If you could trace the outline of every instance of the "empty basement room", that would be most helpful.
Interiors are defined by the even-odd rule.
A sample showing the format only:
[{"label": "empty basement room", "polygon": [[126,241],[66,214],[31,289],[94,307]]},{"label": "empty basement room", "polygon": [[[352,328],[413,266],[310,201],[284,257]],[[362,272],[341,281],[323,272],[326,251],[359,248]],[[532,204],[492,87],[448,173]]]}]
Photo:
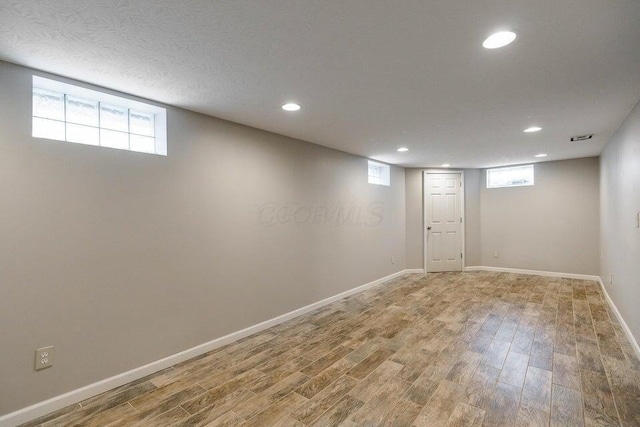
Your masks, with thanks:
[{"label": "empty basement room", "polygon": [[313,0],[0,0],[0,427],[324,426],[640,426],[640,0],[435,1]]}]

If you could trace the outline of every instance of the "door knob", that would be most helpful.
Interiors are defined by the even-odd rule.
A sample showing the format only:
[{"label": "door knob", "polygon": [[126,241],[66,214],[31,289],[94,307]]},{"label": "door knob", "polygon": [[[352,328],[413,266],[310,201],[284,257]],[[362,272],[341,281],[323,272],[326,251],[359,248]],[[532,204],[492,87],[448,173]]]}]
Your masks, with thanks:
[{"label": "door knob", "polygon": [[426,230],[430,230],[429,231],[433,228],[430,226],[426,228],[428,229]]}]

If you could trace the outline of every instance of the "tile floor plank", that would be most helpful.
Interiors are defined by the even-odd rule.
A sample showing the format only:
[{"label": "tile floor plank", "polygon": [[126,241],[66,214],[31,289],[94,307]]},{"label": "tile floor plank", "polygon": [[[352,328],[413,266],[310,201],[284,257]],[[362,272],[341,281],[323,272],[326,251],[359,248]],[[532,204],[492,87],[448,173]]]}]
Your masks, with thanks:
[{"label": "tile floor plank", "polygon": [[498,383],[496,389],[493,400],[486,412],[483,425],[488,427],[513,425],[516,421],[518,412],[520,394],[521,390],[517,387],[502,383]]},{"label": "tile floor plank", "polygon": [[364,405],[365,403],[350,395],[345,395],[341,400],[328,410],[315,422],[310,426],[319,427],[331,427],[341,425],[350,415],[354,413]]},{"label": "tile floor plank", "polygon": [[576,390],[580,390],[580,379],[577,360],[575,357],[569,356],[563,354],[555,353],[553,363],[553,380],[554,384],[562,385],[562,386]]},{"label": "tile floor plank", "polygon": [[294,412],[292,413],[292,417],[306,424],[310,424],[318,418],[327,410],[339,401],[343,396],[354,388],[358,381],[348,376],[343,376],[311,398]]},{"label": "tile floor plank", "polygon": [[577,427],[584,426],[582,409],[581,396],[579,391],[559,385],[554,384],[552,389],[551,426],[575,426]]},{"label": "tile floor plank", "polygon": [[458,403],[454,409],[452,414],[447,421],[446,427],[478,427],[482,426],[485,414],[485,411],[470,405],[463,403]]},{"label": "tile floor plank", "polygon": [[396,377],[384,385],[373,398],[351,416],[349,419],[357,425],[378,425],[391,410],[399,399],[409,387],[411,384],[397,377]]},{"label": "tile floor plank", "polygon": [[382,427],[398,427],[411,425],[422,409],[422,406],[418,405],[407,398],[402,398],[397,401],[392,409],[388,413],[379,425]]},{"label": "tile floor plank", "polygon": [[527,370],[524,387],[521,399],[521,404],[531,408],[537,409],[544,412],[549,412],[550,408],[552,381],[552,372],[529,366]]},{"label": "tile floor plank", "polygon": [[331,384],[345,373],[354,367],[355,363],[345,358],[339,360],[318,374],[309,381],[296,389],[296,392],[310,399]]},{"label": "tile floor plank", "polygon": [[516,427],[545,427],[549,425],[549,413],[536,409],[521,405],[517,416],[516,423]]},{"label": "tile floor plank", "polygon": [[501,370],[510,348],[510,343],[505,341],[493,340],[489,346],[484,356],[483,363],[487,365]]},{"label": "tile floor plank", "polygon": [[520,388],[523,386],[529,360],[529,357],[520,353],[513,352],[509,352],[505,360],[503,368],[498,381]]}]

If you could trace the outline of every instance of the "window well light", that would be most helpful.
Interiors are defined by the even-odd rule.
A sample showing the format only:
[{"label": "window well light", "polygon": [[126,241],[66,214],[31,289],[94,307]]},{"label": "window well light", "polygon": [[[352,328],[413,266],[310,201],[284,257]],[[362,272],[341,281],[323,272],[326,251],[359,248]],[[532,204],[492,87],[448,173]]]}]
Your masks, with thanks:
[{"label": "window well light", "polygon": [[406,152],[410,150],[406,147],[400,147],[402,148],[398,148],[397,151],[400,152]]},{"label": "window well light", "polygon": [[492,188],[506,187],[527,186],[534,185],[534,165],[526,165],[522,166],[487,169],[486,174],[486,188]]},{"label": "window well light", "polygon": [[390,186],[390,166],[386,164],[379,163],[374,161],[368,160],[368,183],[377,185]]},{"label": "window well light", "polygon": [[537,132],[543,129],[541,127],[533,126],[528,128],[524,130],[523,131],[523,132],[528,133]]},{"label": "window well light", "polygon": [[446,163],[444,164],[442,164],[441,167],[445,167],[446,168],[450,167],[450,164]]},{"label": "window well light", "polygon": [[282,106],[282,108],[283,110],[292,112],[293,111],[297,111],[301,109],[301,107],[299,104],[293,103],[287,103]]},{"label": "window well light", "polygon": [[541,153],[534,156],[537,158],[540,158],[547,157],[547,154],[545,153]]},{"label": "window well light", "polygon": [[489,49],[494,49],[503,47],[513,42],[516,38],[516,33],[509,31],[502,31],[493,34],[488,37],[483,43],[483,47]]}]

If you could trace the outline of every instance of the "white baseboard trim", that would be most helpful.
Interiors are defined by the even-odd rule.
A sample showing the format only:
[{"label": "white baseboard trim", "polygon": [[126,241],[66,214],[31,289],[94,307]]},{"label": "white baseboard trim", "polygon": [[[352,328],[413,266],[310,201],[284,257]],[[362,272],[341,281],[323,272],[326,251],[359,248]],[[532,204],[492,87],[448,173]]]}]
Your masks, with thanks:
[{"label": "white baseboard trim", "polygon": [[77,389],[5,415],[0,416],[0,427],[12,427],[32,420],[117,387],[152,374],[166,368],[208,352],[307,313],[346,297],[366,290],[409,273],[423,273],[423,269],[406,269],[330,297],[271,319],[186,350],[134,369]]},{"label": "white baseboard trim", "polygon": [[616,316],[624,331],[636,354],[639,359],[640,357],[640,347],[636,339],[613,301],[610,297],[603,283],[601,278],[598,278],[598,281],[608,304],[609,304]]},{"label": "white baseboard trim", "polygon": [[485,266],[470,266],[464,268],[464,271],[485,271],[502,272],[518,274],[534,275],[552,277],[575,279],[595,281],[599,281],[599,276],[569,273],[543,271],[520,269]]},{"label": "white baseboard trim", "polygon": [[403,270],[405,274],[424,274],[424,269],[406,269],[404,270]]}]

